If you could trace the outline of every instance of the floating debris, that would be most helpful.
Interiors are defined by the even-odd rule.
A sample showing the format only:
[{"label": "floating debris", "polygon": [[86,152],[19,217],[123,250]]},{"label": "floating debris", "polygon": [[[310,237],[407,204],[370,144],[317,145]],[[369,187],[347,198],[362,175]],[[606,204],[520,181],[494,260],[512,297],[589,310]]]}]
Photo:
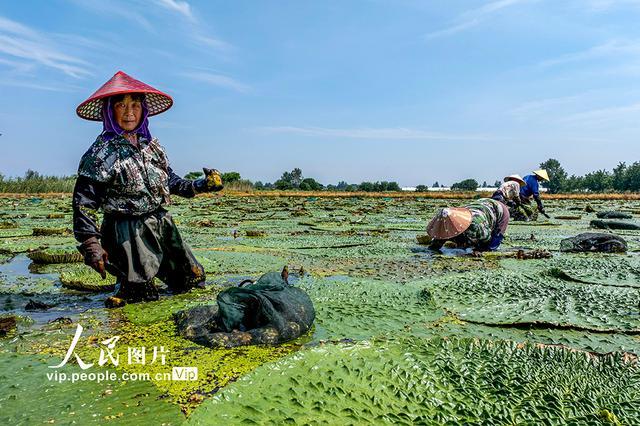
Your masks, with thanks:
[{"label": "floating debris", "polygon": [[630,230],[640,230],[640,224],[615,220],[592,220],[590,223],[590,227],[598,229],[607,229]]},{"label": "floating debris", "polygon": [[601,219],[632,219],[633,217],[631,214],[618,211],[602,211],[604,212],[600,212],[596,213],[596,216]]},{"label": "floating debris", "polygon": [[78,290],[94,292],[110,292],[115,289],[116,279],[113,275],[107,274],[107,278],[103,280],[97,272],[87,267],[80,271],[74,271],[64,272],[60,274],[60,280],[63,286],[67,288]]},{"label": "floating debris", "polygon": [[433,238],[431,236],[427,235],[417,235],[416,238],[418,244],[423,245],[430,245],[433,240]]},{"label": "floating debris", "polygon": [[63,213],[49,213],[51,214],[47,214],[46,218],[49,219],[63,219],[65,218],[65,214]]},{"label": "floating debris", "polygon": [[53,305],[38,301],[29,298],[29,302],[25,305],[25,311],[45,311],[55,306],[56,305]]},{"label": "floating debris", "polygon": [[35,264],[51,264],[72,263],[83,262],[83,256],[76,250],[52,249],[47,249],[43,250],[39,250],[26,254]]},{"label": "floating debris", "polygon": [[6,317],[0,317],[0,337],[6,336],[7,334],[16,328],[17,321],[15,316],[10,316]]},{"label": "floating debris", "polygon": [[41,236],[64,235],[71,235],[72,233],[70,229],[66,228],[33,228],[33,236]]}]

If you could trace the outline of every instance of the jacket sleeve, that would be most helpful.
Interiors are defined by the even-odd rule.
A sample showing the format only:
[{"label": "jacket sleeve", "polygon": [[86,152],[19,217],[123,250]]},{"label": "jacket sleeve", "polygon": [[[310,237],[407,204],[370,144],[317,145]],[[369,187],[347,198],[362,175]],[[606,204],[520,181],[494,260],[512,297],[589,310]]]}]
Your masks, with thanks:
[{"label": "jacket sleeve", "polygon": [[97,222],[97,212],[103,202],[106,190],[106,184],[92,179],[85,176],[78,176],[74,189],[72,202],[73,210],[73,229],[76,240],[81,243],[92,237],[100,238],[101,236]]},{"label": "jacket sleeve", "polygon": [[187,198],[191,198],[195,196],[196,192],[192,180],[182,178],[173,172],[170,166],[168,169],[169,179],[169,186],[170,194],[179,196]]},{"label": "jacket sleeve", "polygon": [[543,208],[542,203],[540,198],[539,185],[539,184],[536,180],[535,185],[532,189],[532,191],[533,197],[537,205],[538,209],[538,210],[543,211]]},{"label": "jacket sleeve", "polygon": [[534,194],[534,199],[537,205],[539,211],[543,212],[544,210],[544,208],[541,200],[539,194],[535,195]]}]

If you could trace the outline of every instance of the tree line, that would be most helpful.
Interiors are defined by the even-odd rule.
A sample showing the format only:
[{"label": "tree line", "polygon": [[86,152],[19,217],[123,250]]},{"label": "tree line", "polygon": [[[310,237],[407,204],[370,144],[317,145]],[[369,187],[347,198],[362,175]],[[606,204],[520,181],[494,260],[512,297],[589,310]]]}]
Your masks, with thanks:
[{"label": "tree line", "polygon": [[552,193],[587,192],[594,192],[598,193],[607,192],[636,192],[640,191],[640,162],[638,161],[628,165],[624,162],[619,163],[611,172],[603,169],[588,173],[582,176],[578,176],[574,174],[569,176],[557,159],[550,159],[540,164],[540,167],[546,169],[550,177],[550,181],[543,184]]},{"label": "tree line", "polygon": [[[551,193],[574,193],[587,192],[596,193],[619,192],[640,192],[640,160],[628,165],[624,162],[619,163],[611,172],[604,169],[591,172],[581,176],[573,174],[569,176],[558,160],[552,158],[540,163],[540,168],[546,169],[551,180],[542,184]],[[250,191],[276,190],[361,192],[380,192],[401,191],[400,185],[394,181],[363,182],[356,184],[341,181],[336,184],[324,185],[311,177],[305,177],[300,167],[289,171],[285,171],[280,178],[273,183],[243,179],[239,172],[232,171],[221,174],[226,188],[233,190]],[[35,171],[29,169],[23,177],[7,178],[0,172],[0,193],[24,193],[73,192],[76,176],[54,176],[42,175]],[[481,187],[488,187],[486,180],[481,185],[472,177],[450,185],[452,191],[474,191]],[[184,177],[190,179],[196,179],[204,176],[201,171],[187,173]],[[417,185],[416,192],[427,192],[430,188],[426,185]],[[446,186],[435,182],[431,188],[437,188]],[[496,180],[493,187],[501,185],[501,180]]]}]

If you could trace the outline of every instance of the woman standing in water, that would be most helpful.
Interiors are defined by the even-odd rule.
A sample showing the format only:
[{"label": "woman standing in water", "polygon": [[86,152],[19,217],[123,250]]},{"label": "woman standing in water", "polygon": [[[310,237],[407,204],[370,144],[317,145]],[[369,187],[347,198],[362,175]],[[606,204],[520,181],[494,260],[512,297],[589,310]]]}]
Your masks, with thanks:
[{"label": "woman standing in water", "polygon": [[[105,278],[107,272],[117,277],[119,286],[115,295],[106,300],[107,306],[116,306],[128,302],[158,300],[158,292],[153,282],[155,276],[165,282],[173,292],[183,292],[195,287],[204,287],[205,271],[182,238],[171,216],[164,207],[170,203],[170,194],[190,198],[201,192],[219,191],[223,188],[220,176],[216,170],[204,169],[206,177],[196,180],[182,179],[172,171],[163,147],[151,136],[148,126],[148,117],[168,110],[174,102],[170,96],[119,71],[88,99],[78,106],[76,111],[80,118],[103,122],[103,131],[81,159],[73,197],[73,225],[75,238],[80,242],[79,249],[84,256],[85,262]],[[96,213],[100,208],[104,213],[102,225],[98,227]]]}]

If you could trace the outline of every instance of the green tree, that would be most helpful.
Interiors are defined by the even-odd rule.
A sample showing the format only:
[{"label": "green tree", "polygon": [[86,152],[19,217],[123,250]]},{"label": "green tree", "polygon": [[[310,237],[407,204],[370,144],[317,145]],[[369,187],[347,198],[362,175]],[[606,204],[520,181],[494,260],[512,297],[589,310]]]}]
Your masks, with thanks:
[{"label": "green tree", "polygon": [[586,189],[592,192],[604,192],[607,190],[612,188],[612,175],[605,170],[598,170],[598,171],[589,173],[584,176],[584,185]]},{"label": "green tree", "polygon": [[346,181],[341,181],[335,186],[336,190],[341,191],[345,191],[348,186],[349,186]]},{"label": "green tree", "polygon": [[273,183],[275,184],[274,185],[275,189],[282,190],[289,190],[294,189],[290,179],[286,179],[282,178]]},{"label": "green tree", "polygon": [[291,182],[293,186],[293,187],[298,188],[302,182],[303,178],[302,170],[299,168],[294,168],[291,173]]},{"label": "green tree", "polygon": [[585,187],[584,178],[581,176],[572,175],[566,179],[565,184],[565,188],[562,190],[569,192],[580,192],[585,191]]},{"label": "green tree", "polygon": [[479,185],[477,181],[474,179],[466,179],[462,181],[455,183],[451,186],[451,190],[458,191],[475,191],[477,190]]},{"label": "green tree", "polygon": [[417,185],[415,189],[416,192],[428,192],[428,186],[426,185]]},{"label": "green tree", "polygon": [[401,191],[401,189],[398,183],[394,181],[390,182],[388,182],[386,189],[386,191]]},{"label": "green tree", "polygon": [[186,179],[194,180],[200,178],[204,176],[203,172],[201,171],[193,171],[188,173],[183,177]]},{"label": "green tree", "polygon": [[276,189],[283,190],[298,189],[303,178],[302,174],[302,170],[298,168],[294,168],[291,172],[284,172],[279,180],[273,183]]},{"label": "green tree", "polygon": [[369,192],[373,192],[374,190],[374,184],[370,182],[362,182],[358,187],[358,188],[360,191]]},{"label": "green tree", "polygon": [[440,185],[437,180],[432,186],[434,188],[439,188],[440,186]]},{"label": "green tree", "polygon": [[565,183],[566,183],[567,175],[566,171],[563,168],[558,160],[552,158],[540,164],[540,168],[546,170],[549,176],[550,182],[543,182],[542,186],[548,189],[550,193],[558,193],[563,191]]},{"label": "green tree", "polygon": [[640,162],[635,162],[626,170],[625,177],[626,186],[625,190],[637,192],[640,191]]},{"label": "green tree", "polygon": [[304,178],[300,184],[299,189],[303,191],[319,191],[323,189],[323,185],[317,182],[315,179],[311,178]]},{"label": "green tree", "polygon": [[25,172],[24,179],[27,180],[37,180],[42,179],[39,173],[36,171],[29,169]]},{"label": "green tree", "polygon": [[627,167],[626,163],[622,162],[617,165],[613,170],[612,181],[612,186],[614,190],[618,191],[622,191],[626,190],[628,186],[627,177]]},{"label": "green tree", "polygon": [[222,181],[226,184],[239,181],[241,180],[241,177],[240,173],[231,171],[233,172],[226,172],[221,174]]}]

